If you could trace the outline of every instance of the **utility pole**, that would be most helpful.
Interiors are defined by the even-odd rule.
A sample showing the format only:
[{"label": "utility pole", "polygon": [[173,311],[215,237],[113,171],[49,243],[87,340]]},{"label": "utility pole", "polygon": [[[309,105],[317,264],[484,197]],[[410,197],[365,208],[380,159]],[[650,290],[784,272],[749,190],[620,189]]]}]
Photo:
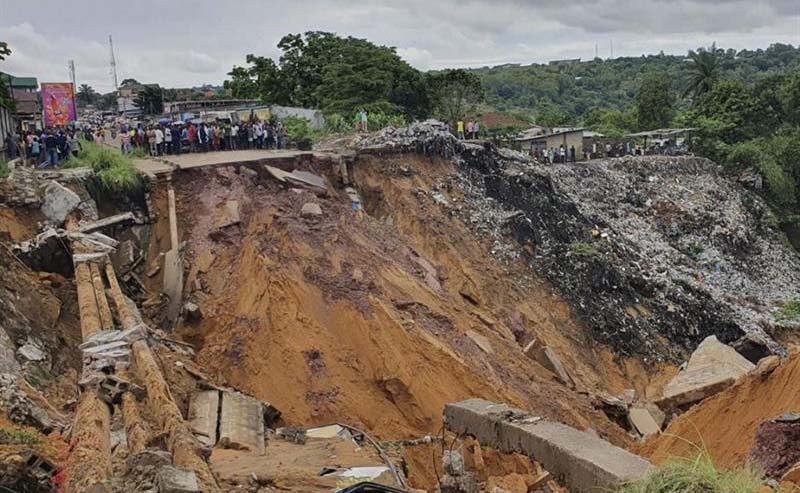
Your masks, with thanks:
[{"label": "utility pole", "polygon": [[613,39],[611,39],[610,42],[610,59],[614,60],[612,59],[614,58],[613,51]]},{"label": "utility pole", "polygon": [[113,45],[113,40],[111,35],[109,34],[108,40],[109,38],[110,58],[110,66],[111,74],[113,79],[113,83],[114,91],[117,91],[118,87],[118,79],[117,74],[115,57]]},{"label": "utility pole", "polygon": [[74,60],[70,59],[68,62],[68,66],[70,78],[72,86],[72,101],[74,108],[76,118],[77,116],[77,103],[76,96],[77,88],[76,84],[75,65]]},{"label": "utility pole", "polygon": [[598,43],[595,43],[595,58],[596,60],[599,56],[599,50]]}]

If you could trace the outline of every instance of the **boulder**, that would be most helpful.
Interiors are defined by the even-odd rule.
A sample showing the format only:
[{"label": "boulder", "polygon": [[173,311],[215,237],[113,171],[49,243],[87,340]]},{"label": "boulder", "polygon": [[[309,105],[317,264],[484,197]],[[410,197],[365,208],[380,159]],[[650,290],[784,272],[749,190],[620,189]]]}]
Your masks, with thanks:
[{"label": "boulder", "polygon": [[159,493],[195,493],[200,491],[196,475],[194,472],[168,465],[169,466],[162,466],[158,471],[156,480]]},{"label": "boulder", "polygon": [[57,225],[63,224],[68,215],[76,209],[77,209],[81,202],[80,197],[74,192],[55,181],[50,181],[44,188],[41,209],[42,212],[48,220]]},{"label": "boulder", "polygon": [[714,336],[708,336],[698,347],[691,356],[686,368],[677,375],[665,386],[663,398],[656,403],[663,409],[669,409],[695,403],[719,392],[731,385],[740,377],[754,368],[753,364],[731,347],[722,343]]},{"label": "boulder", "polygon": [[556,352],[550,348],[532,340],[525,349],[525,354],[548,370],[555,374],[562,383],[569,386],[573,386],[573,381],[566,370],[560,358]]},{"label": "boulder", "polygon": [[29,343],[26,343],[17,349],[17,354],[22,358],[29,361],[41,361],[46,358],[46,354],[39,348]]},{"label": "boulder", "polygon": [[318,216],[322,215],[322,211],[320,205],[312,202],[308,202],[303,205],[301,209],[301,215],[306,217],[311,216]]}]

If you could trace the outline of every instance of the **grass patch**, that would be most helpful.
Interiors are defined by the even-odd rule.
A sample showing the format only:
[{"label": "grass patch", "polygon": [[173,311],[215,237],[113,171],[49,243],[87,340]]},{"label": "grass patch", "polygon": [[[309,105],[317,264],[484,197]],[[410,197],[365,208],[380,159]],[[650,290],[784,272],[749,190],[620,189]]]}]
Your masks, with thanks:
[{"label": "grass patch", "polygon": [[40,441],[39,437],[34,433],[26,430],[15,428],[0,428],[0,444],[9,445],[26,445],[31,446],[38,445]]},{"label": "grass patch", "polygon": [[755,493],[760,491],[764,483],[760,475],[755,470],[742,468],[729,470],[719,469],[715,467],[709,454],[704,452],[693,459],[673,459],[667,462],[646,477],[636,481],[625,484],[616,490],[617,493]]},{"label": "grass patch", "polygon": [[786,321],[800,319],[800,299],[795,299],[786,303],[781,309],[776,316],[776,320],[782,320]]},{"label": "grass patch", "polygon": [[4,179],[7,178],[10,173],[10,169],[7,162],[5,160],[1,159],[0,160],[0,179]]},{"label": "grass patch", "polygon": [[101,186],[109,192],[131,193],[142,189],[144,182],[142,177],[135,167],[132,159],[111,148],[91,142],[82,142],[82,147],[77,156],[68,160],[66,167],[71,168],[88,167],[94,170]]},{"label": "grass patch", "polygon": [[580,242],[575,242],[570,245],[570,253],[577,257],[582,257],[586,258],[595,257],[601,256],[601,252],[597,248],[592,245],[588,243]]}]

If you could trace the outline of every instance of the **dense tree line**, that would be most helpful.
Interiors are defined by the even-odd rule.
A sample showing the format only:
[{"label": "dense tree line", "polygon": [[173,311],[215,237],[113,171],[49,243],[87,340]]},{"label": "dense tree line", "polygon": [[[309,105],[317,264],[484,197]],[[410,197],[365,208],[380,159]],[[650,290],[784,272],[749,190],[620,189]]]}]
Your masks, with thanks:
[{"label": "dense tree line", "polygon": [[469,111],[482,99],[483,92],[478,77],[464,70],[451,70],[426,74],[412,67],[398,56],[394,48],[376,45],[366,40],[352,37],[342,37],[326,32],[309,32],[302,34],[291,34],[283,37],[278,44],[282,53],[277,62],[270,58],[251,54],[247,55],[244,66],[234,66],[223,86],[238,98],[258,98],[267,103],[320,109],[330,115],[346,118],[363,106],[373,115],[398,115],[408,120],[435,115],[450,122]]},{"label": "dense tree line", "polygon": [[[693,91],[695,76],[691,69],[693,62],[711,57],[716,61],[716,67],[702,66],[710,69],[715,76],[739,81],[751,85],[768,76],[782,74],[800,67],[800,48],[782,44],[775,44],[766,49],[737,51],[733,50],[708,49],[691,52],[688,56],[658,55],[619,58],[611,60],[596,59],[582,62],[554,62],[550,64],[508,65],[475,69],[471,71],[480,77],[487,103],[495,109],[534,119],[538,123],[546,125],[557,119],[559,124],[580,124],[590,111],[605,110],[626,111],[633,106],[644,78],[651,73],[663,74],[671,82],[673,91],[691,98]],[[713,77],[702,79],[702,84],[713,81]]]}]

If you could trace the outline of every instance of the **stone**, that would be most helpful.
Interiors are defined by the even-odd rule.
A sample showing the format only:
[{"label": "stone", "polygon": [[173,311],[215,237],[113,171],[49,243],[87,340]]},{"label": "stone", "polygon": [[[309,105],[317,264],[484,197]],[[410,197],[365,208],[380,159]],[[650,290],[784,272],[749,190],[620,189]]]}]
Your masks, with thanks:
[{"label": "stone", "polygon": [[639,479],[654,469],[648,461],[608,442],[560,423],[534,417],[523,411],[480,399],[471,399],[445,405],[444,418],[447,429],[457,434],[468,434],[474,436],[482,445],[496,448],[503,452],[519,452],[533,458],[555,477],[563,478],[563,484],[573,493],[585,493],[609,490],[621,482]]},{"label": "stone", "polygon": [[238,392],[228,391],[222,393],[222,401],[219,432],[219,442],[224,448],[243,449],[249,450],[258,455],[263,455],[265,450],[264,435],[264,407],[262,403],[255,399]]},{"label": "stone", "polygon": [[739,354],[733,348],[722,343],[714,336],[709,336],[701,343],[693,353],[685,369],[678,374],[665,386],[663,398],[656,403],[663,409],[667,409],[687,405],[702,400],[723,390],[733,384],[740,377],[753,369],[755,365]]},{"label": "stone", "polygon": [[46,354],[42,350],[35,346],[29,343],[27,343],[18,348],[17,353],[19,356],[29,361],[41,361],[46,358]]},{"label": "stone", "polygon": [[766,377],[779,367],[781,362],[780,357],[775,355],[771,355],[763,358],[759,360],[754,371],[754,373],[764,378]]},{"label": "stone", "polygon": [[320,205],[312,202],[308,202],[303,205],[301,209],[301,215],[306,217],[311,216],[318,216],[322,215],[322,211]]},{"label": "stone", "polygon": [[484,352],[491,355],[494,351],[491,343],[488,338],[472,330],[467,330],[466,335]]},{"label": "stone", "polygon": [[196,475],[194,472],[173,466],[162,466],[158,471],[156,481],[159,493],[198,493],[200,490]]},{"label": "stone", "polygon": [[68,215],[76,209],[77,209],[81,202],[80,197],[73,191],[55,181],[50,181],[44,188],[41,209],[42,212],[49,221],[57,225],[63,224]]},{"label": "stone", "polygon": [[138,249],[133,240],[126,240],[119,243],[115,251],[110,254],[110,258],[116,272],[121,275],[129,271],[137,259],[138,253]]},{"label": "stone", "polygon": [[445,450],[443,456],[443,466],[446,473],[452,476],[461,476],[465,473],[464,457],[459,451],[449,450]]},{"label": "stone", "polygon": [[564,385],[572,386],[573,382],[562,363],[557,353],[549,347],[538,345],[533,341],[525,348],[525,354],[548,370],[555,374]]},{"label": "stone", "polygon": [[194,321],[199,320],[202,316],[202,312],[199,306],[195,303],[191,302],[186,302],[183,307],[183,311],[185,315],[187,320]]},{"label": "stone", "polygon": [[217,441],[217,430],[220,395],[220,391],[210,390],[196,393],[192,397],[189,404],[189,410],[188,419],[190,427],[197,437],[199,441],[205,445],[213,447]]},{"label": "stone", "polygon": [[637,430],[642,437],[646,437],[660,433],[661,429],[657,422],[646,408],[637,406],[629,408],[628,414],[628,418],[633,428]]},{"label": "stone", "polygon": [[227,200],[222,207],[218,208],[217,216],[214,225],[217,230],[238,224],[241,222],[239,207],[239,202],[236,200]]}]

